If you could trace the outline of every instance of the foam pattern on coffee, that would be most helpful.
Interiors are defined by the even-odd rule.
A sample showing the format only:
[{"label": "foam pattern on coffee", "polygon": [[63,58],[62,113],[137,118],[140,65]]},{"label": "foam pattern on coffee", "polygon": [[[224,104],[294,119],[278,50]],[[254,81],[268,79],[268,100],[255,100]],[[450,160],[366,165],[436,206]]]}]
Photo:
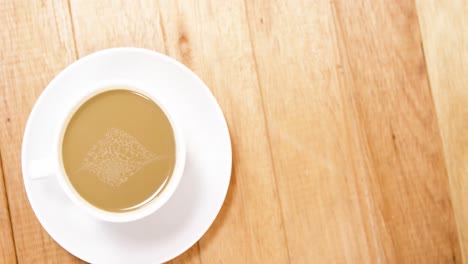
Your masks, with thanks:
[{"label": "foam pattern on coffee", "polygon": [[147,149],[134,137],[130,134],[120,129],[112,128],[106,132],[105,136],[93,145],[84,158],[77,172],[85,170],[90,172],[97,176],[99,180],[108,185],[115,188],[128,181],[129,177],[133,176],[145,166],[156,161],[161,158]]}]

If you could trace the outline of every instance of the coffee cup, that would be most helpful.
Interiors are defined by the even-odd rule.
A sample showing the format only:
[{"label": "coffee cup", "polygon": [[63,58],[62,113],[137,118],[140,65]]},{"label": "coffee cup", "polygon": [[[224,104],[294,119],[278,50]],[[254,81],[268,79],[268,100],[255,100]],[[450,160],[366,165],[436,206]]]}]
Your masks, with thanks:
[{"label": "coffee cup", "polygon": [[[164,205],[174,193],[181,179],[184,170],[186,150],[183,135],[177,122],[164,105],[162,101],[151,93],[146,92],[152,88],[122,80],[113,80],[97,84],[75,100],[75,104],[70,106],[61,116],[60,121],[55,125],[56,129],[50,132],[54,135],[54,143],[51,147],[51,155],[39,159],[29,160],[29,180],[34,181],[54,176],[66,195],[76,206],[96,219],[112,222],[128,222],[140,219],[153,213]],[[121,210],[108,209],[103,205],[108,203],[111,209],[112,202],[133,205]],[[167,178],[161,180],[155,179],[158,173]],[[116,111],[107,111],[106,106],[112,107],[113,103]],[[168,130],[167,136],[163,137],[160,130]],[[139,118],[132,118],[133,113],[136,117],[145,116],[139,124]],[[74,151],[73,147],[78,149],[83,147],[84,151]],[[74,159],[78,159],[82,161],[72,165]],[[144,194],[139,190],[138,186],[144,187]],[[78,138],[84,134],[80,140],[73,139],[72,135]],[[95,109],[104,109],[100,112],[94,113]],[[118,115],[108,114],[115,112],[121,113]],[[96,203],[91,197],[98,197]],[[86,124],[86,116],[90,121]],[[78,157],[70,158],[66,155]],[[97,131],[94,135],[92,131]]]}]

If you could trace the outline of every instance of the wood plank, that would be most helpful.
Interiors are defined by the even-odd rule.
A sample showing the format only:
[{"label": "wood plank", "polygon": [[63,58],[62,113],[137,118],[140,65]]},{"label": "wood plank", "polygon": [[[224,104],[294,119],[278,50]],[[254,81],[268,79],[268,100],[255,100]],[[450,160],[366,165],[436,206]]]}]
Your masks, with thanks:
[{"label": "wood plank", "polygon": [[456,262],[460,260],[460,250],[448,185],[448,181],[439,130],[429,85],[423,50],[421,48],[421,36],[414,1],[364,1],[357,3],[341,0],[336,0],[336,23],[342,44],[340,50],[344,66],[350,70],[344,73],[346,85],[353,90],[351,98],[354,102],[361,133],[365,138],[366,154],[369,159],[366,165],[373,174],[369,179],[370,192],[380,212],[376,221],[384,250],[383,257],[390,262],[429,263],[441,263]]},{"label": "wood plank", "polygon": [[[6,193],[6,188],[4,182],[4,178],[1,160],[1,154],[0,157],[0,263],[17,263],[16,254],[14,240],[11,225],[9,208]],[[0,98],[0,101],[3,101],[2,98]]]},{"label": "wood plank", "polygon": [[368,213],[367,207],[361,208],[368,198],[361,185],[363,174],[360,164],[354,164],[360,154],[354,145],[353,121],[348,113],[349,110],[343,98],[335,67],[338,61],[331,10],[328,1],[256,1],[247,3],[247,8],[252,40],[267,119],[275,168],[284,216],[291,263],[371,263],[376,254],[372,239],[368,241],[367,233],[373,230],[365,224],[365,218]]},{"label": "wood plank", "polygon": [[202,263],[288,263],[288,255],[282,222],[280,209],[277,198],[277,190],[272,166],[264,117],[253,57],[243,1],[178,1],[162,0],[161,5],[161,12],[168,54],[183,62],[197,73],[213,91],[225,114],[230,130],[233,149],[233,173],[229,192],[224,206],[218,218],[207,234],[199,241]]},{"label": "wood plank", "polygon": [[289,245],[291,262],[298,263],[444,263],[459,259],[459,250],[450,201],[441,145],[427,79],[414,6],[403,1],[334,1],[265,1],[246,2],[252,39],[264,101],[280,198],[284,213],[286,234]]},{"label": "wood plank", "polygon": [[70,3],[78,55],[81,57],[85,55],[101,49],[116,47],[138,47],[152,49],[160,52],[164,52],[164,42],[160,20],[158,2],[146,0],[142,1],[110,0],[98,1],[86,0],[82,1],[78,0],[71,0]]},{"label": "wood plank", "polygon": [[74,59],[73,43],[67,2],[58,0],[50,1],[38,1],[21,0],[17,1],[1,1],[0,6],[0,22],[3,26],[0,32],[1,49],[0,54],[0,97],[3,101],[0,110],[0,144],[6,186],[18,259],[19,263],[72,263],[76,260],[53,241],[40,225],[33,213],[25,194],[21,170],[21,141],[26,121],[32,107],[40,93],[51,79],[56,74]]},{"label": "wood plank", "polygon": [[457,224],[462,254],[462,260],[468,261],[468,198],[466,190],[468,190],[468,182],[466,178],[468,174],[468,75],[468,5],[466,1],[423,1],[416,1],[429,77],[439,125],[441,132],[445,156],[450,183],[453,207]]}]

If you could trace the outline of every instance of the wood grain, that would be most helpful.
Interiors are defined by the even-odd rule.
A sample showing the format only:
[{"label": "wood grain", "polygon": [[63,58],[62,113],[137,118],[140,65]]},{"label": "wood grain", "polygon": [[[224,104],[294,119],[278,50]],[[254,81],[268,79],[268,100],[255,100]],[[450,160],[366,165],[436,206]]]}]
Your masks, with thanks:
[{"label": "wood grain", "polygon": [[342,97],[335,67],[337,60],[334,43],[335,38],[331,11],[328,1],[256,1],[247,3],[248,18],[268,125],[276,175],[290,254],[291,263],[335,263],[358,262],[370,263],[370,257],[372,246],[366,239],[367,229],[362,223],[366,213],[360,214],[360,199],[366,199],[357,193],[356,186],[360,180],[359,172],[354,171],[350,146],[353,142],[349,131],[350,123]]},{"label": "wood grain", "polygon": [[288,254],[283,229],[280,209],[278,204],[276,186],[261,102],[244,9],[242,1],[223,2],[219,1],[161,1],[161,12],[168,54],[183,62],[198,74],[212,90],[225,114],[230,130],[233,149],[233,169],[232,180],[226,202],[216,222],[200,242],[201,259],[203,263],[260,263],[265,262],[288,263]]},{"label": "wood grain", "polygon": [[25,124],[30,111],[39,94],[56,73],[74,60],[74,54],[68,14],[67,2],[59,1],[49,1],[45,2],[21,0],[22,1],[1,1],[0,6],[0,22],[3,26],[0,38],[1,43],[0,56],[0,96],[3,100],[0,109],[0,145],[5,182],[7,191],[13,231],[19,263],[72,263],[73,259],[48,236],[36,219],[30,207],[25,194],[22,177],[20,156],[21,148],[21,142]]},{"label": "wood grain", "polygon": [[425,52],[431,86],[443,142],[448,174],[449,175],[452,198],[464,263],[468,261],[468,202],[467,197],[468,183],[467,179],[468,173],[468,74],[468,5],[466,1],[432,1],[417,1],[417,9],[422,32],[424,50]]},{"label": "wood grain", "polygon": [[[11,225],[9,208],[6,193],[6,189],[4,183],[4,178],[2,166],[0,158],[0,263],[13,263],[17,262],[14,241]],[[0,101],[3,101],[1,97]]]},{"label": "wood grain", "polygon": [[348,262],[383,263],[445,263],[459,259],[459,250],[450,201],[440,140],[429,89],[414,6],[410,3],[382,1],[336,1],[330,6],[328,1],[257,1],[247,4],[251,31],[270,134],[274,162],[292,262],[343,263]]},{"label": "wood grain", "polygon": [[165,48],[159,12],[158,1],[136,1],[114,0],[93,1],[91,0],[70,0],[70,9],[74,27],[77,53],[80,57],[101,49],[116,47],[138,47],[150,49],[164,53]]},{"label": "wood grain", "polygon": [[468,218],[466,196],[468,168],[468,143],[466,135],[468,116],[467,64],[468,60],[468,5],[462,1],[422,1],[348,0],[276,0],[194,1],[54,0],[48,1],[8,0],[0,3],[0,111],[0,150],[3,175],[0,179],[0,263],[81,263],[51,240],[38,223],[25,196],[20,165],[21,138],[28,115],[39,94],[53,76],[75,59],[104,48],[127,46],[141,47],[165,53],[181,61],[199,75],[211,89],[224,111],[230,130],[233,149],[233,171],[231,185],[224,205],[214,224],[198,243],[170,263],[460,263],[468,258]]},{"label": "wood grain", "polygon": [[[369,191],[376,209],[372,221],[378,226],[374,228],[381,246],[380,257],[388,262],[427,263],[445,263],[460,261],[460,249],[457,237],[440,137],[428,80],[423,51],[421,47],[421,36],[414,3],[410,1],[363,1],[357,3],[341,0],[336,0],[336,22],[342,44],[340,50],[343,66],[349,69],[344,75],[345,88],[352,89],[349,99],[353,100],[356,111],[356,120],[360,130],[361,144],[365,146],[366,166],[370,173],[367,177]],[[373,22],[362,24],[362,18]]]}]

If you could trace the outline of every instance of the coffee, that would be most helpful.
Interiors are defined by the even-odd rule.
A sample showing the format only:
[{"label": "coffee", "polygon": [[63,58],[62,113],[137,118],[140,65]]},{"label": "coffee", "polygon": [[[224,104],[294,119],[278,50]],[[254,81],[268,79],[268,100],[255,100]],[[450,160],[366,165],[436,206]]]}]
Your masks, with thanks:
[{"label": "coffee", "polygon": [[173,129],[166,115],[158,105],[144,95],[125,89],[115,89],[98,94],[82,104],[71,117],[65,129],[62,142],[62,158],[63,166],[70,182],[78,194],[88,202],[98,208],[112,212],[123,212],[138,209],[154,199],[162,191],[169,181],[174,169],[176,157],[176,147]]}]

